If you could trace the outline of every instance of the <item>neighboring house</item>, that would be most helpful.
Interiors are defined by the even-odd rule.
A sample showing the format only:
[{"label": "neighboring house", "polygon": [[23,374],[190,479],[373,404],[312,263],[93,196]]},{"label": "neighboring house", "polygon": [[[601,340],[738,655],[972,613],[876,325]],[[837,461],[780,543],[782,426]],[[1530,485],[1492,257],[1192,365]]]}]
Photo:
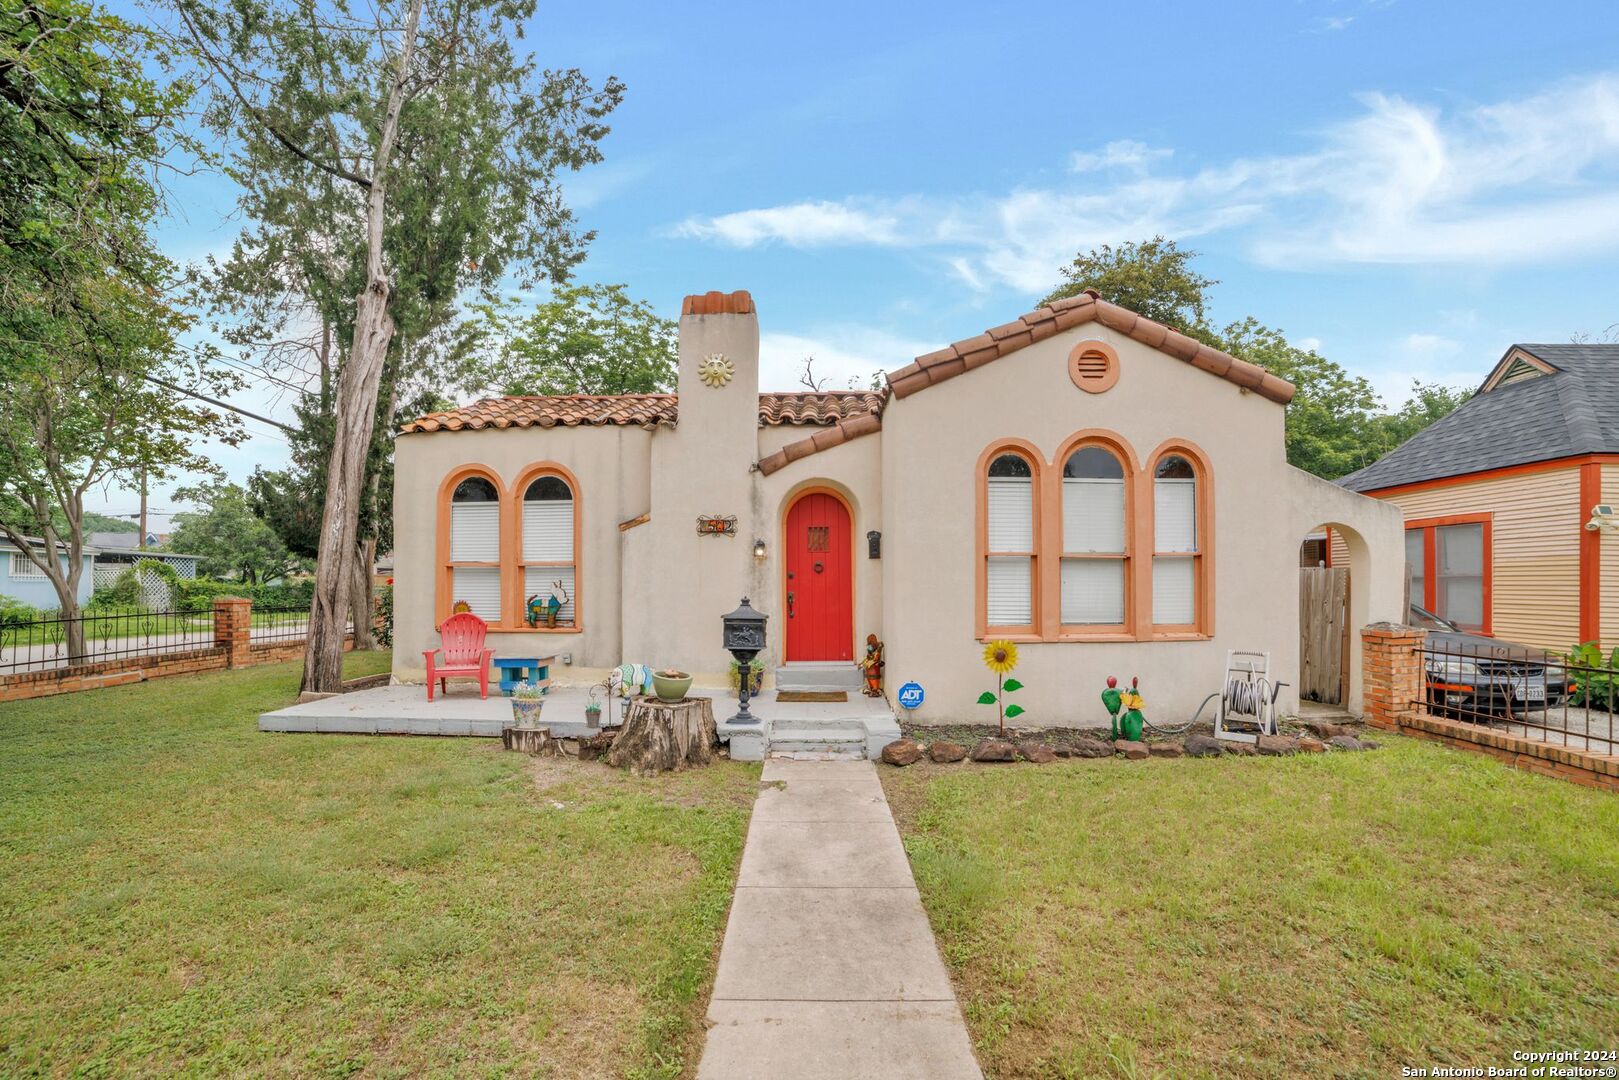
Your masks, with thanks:
[{"label": "neighboring house", "polygon": [[[19,547],[5,539],[0,539],[0,594],[42,610],[56,610],[62,604],[46,572],[35,564]],[[97,552],[87,546],[82,553],[83,567],[76,595],[81,604],[88,602],[93,590],[92,562]],[[65,573],[68,565],[67,545],[58,542],[58,560]],[[27,538],[35,552],[42,552],[45,547],[43,539]]]},{"label": "neighboring house", "polygon": [[[720,619],[745,595],[769,616],[767,665],[849,671],[871,633],[886,642],[889,692],[914,679],[928,695],[918,720],[994,721],[994,710],[974,704],[997,680],[982,664],[983,641],[1010,637],[1020,648],[1017,701],[1032,724],[1105,724],[1098,697],[1107,676],[1140,677],[1149,717],[1183,722],[1222,681],[1228,649],[1268,650],[1294,704],[1299,647],[1298,548],[1322,524],[1350,537],[1352,625],[1402,617],[1400,518],[1395,509],[1289,467],[1284,456],[1284,406],[1294,391],[1285,381],[1088,293],[1040,309],[889,372],[885,392],[758,392],[759,326],[751,296],[740,292],[687,297],[679,324],[678,394],[496,398],[407,422],[395,444],[396,676],[419,683],[440,622],[462,603],[492,624],[491,646],[506,656],[570,654],[576,680],[626,661],[679,668],[714,686],[727,678]],[[526,601],[560,584],[567,597],[556,628],[527,625]],[[1351,655],[1351,708],[1360,702],[1359,647]]]},{"label": "neighboring house", "polygon": [[1338,481],[1346,488],[1387,500],[1404,512],[1411,599],[1465,628],[1513,642],[1561,651],[1582,640],[1619,644],[1619,538],[1587,527],[1595,505],[1619,500],[1619,345],[1519,344],[1509,348],[1472,399],[1373,464]]},{"label": "neighboring house", "polygon": [[[146,549],[138,547],[139,536],[138,532],[94,532],[89,535],[89,541],[99,549],[95,564],[101,583],[110,583],[122,571],[144,559],[150,559],[168,564],[182,580],[196,578],[199,556]],[[156,544],[159,539],[158,534],[148,534],[148,544]]]}]

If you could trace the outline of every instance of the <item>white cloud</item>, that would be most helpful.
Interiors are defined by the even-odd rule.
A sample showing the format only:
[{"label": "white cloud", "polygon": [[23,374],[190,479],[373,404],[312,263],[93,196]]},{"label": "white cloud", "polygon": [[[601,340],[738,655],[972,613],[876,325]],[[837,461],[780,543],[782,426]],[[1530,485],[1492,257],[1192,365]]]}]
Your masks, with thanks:
[{"label": "white cloud", "polygon": [[1109,169],[1122,169],[1141,170],[1153,162],[1172,156],[1173,150],[1165,148],[1153,148],[1142,142],[1130,139],[1110,141],[1099,151],[1092,152],[1076,151],[1070,157],[1070,171],[1078,173]]},{"label": "white cloud", "polygon": [[1076,177],[1059,185],[985,194],[805,202],[686,220],[676,233],[740,248],[777,242],[797,246],[881,246],[937,250],[949,271],[974,287],[1009,285],[1024,291],[1043,290],[1077,249],[1164,234],[1183,240],[1217,232],[1233,233],[1254,260],[1287,269],[1352,264],[1498,265],[1554,261],[1619,250],[1619,75],[1565,81],[1523,99],[1446,110],[1379,93],[1363,96],[1358,114],[1322,129],[1309,146],[1289,155],[1239,157],[1193,170],[1169,171],[1170,153],[1127,138],[1072,158]]},{"label": "white cloud", "polygon": [[771,391],[804,389],[801,379],[806,357],[814,357],[814,377],[823,381],[825,389],[850,389],[866,389],[874,372],[895,370],[939,345],[906,339],[876,328],[847,324],[815,328],[804,333],[763,332],[760,341],[760,389]]}]

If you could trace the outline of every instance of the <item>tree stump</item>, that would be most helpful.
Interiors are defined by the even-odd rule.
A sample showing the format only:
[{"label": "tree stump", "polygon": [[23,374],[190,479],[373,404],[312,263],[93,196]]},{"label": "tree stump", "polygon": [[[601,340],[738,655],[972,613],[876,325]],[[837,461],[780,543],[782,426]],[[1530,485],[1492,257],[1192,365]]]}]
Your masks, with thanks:
[{"label": "tree stump", "polygon": [[625,715],[623,725],[606,756],[609,765],[628,769],[639,777],[711,763],[717,738],[711,698],[699,697],[671,703],[652,698],[633,699]]},{"label": "tree stump", "polygon": [[502,729],[502,741],[505,749],[536,755],[557,756],[560,751],[558,741],[552,737],[549,727],[510,726]]}]

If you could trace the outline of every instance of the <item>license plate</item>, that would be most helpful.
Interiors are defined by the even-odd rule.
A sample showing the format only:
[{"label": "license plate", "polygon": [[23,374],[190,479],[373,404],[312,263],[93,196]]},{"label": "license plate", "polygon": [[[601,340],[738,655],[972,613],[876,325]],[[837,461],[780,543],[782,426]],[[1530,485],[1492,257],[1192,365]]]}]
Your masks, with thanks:
[{"label": "license plate", "polygon": [[1544,701],[1546,695],[1545,686],[1514,686],[1514,697],[1519,700],[1532,701]]}]

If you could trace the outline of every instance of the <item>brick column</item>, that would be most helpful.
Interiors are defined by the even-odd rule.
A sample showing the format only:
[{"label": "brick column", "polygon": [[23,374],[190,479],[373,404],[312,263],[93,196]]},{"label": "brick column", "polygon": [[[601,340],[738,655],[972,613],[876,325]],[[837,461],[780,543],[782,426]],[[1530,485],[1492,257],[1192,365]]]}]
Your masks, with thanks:
[{"label": "brick column", "polygon": [[1377,623],[1363,628],[1361,632],[1363,651],[1363,704],[1366,722],[1372,726],[1397,731],[1404,722],[1418,711],[1423,688],[1423,664],[1421,652],[1426,635],[1425,630],[1389,623]]},{"label": "brick column", "polygon": [[251,642],[251,600],[239,597],[216,597],[213,603],[214,627],[214,645],[227,648],[226,665],[231,668],[248,666],[251,662],[250,646]]}]

